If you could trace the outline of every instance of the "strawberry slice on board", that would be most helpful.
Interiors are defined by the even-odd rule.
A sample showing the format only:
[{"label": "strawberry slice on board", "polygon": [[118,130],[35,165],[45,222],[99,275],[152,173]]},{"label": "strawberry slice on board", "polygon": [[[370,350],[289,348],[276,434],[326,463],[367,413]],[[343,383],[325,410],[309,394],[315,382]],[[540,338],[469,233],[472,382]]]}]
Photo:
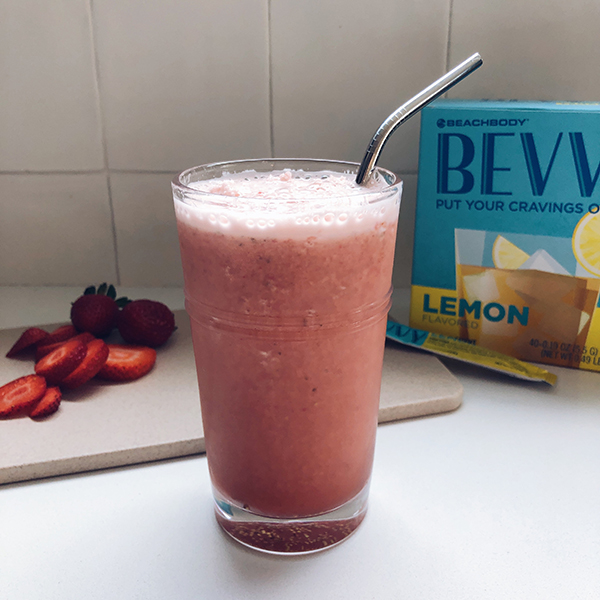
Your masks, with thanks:
[{"label": "strawberry slice on board", "polygon": [[31,408],[44,396],[47,386],[46,381],[43,377],[36,375],[28,375],[12,381],[0,387],[0,419],[5,419],[28,413]]},{"label": "strawberry slice on board", "polygon": [[37,345],[49,336],[48,332],[40,328],[32,327],[25,330],[5,356],[9,358],[13,358],[25,350]]},{"label": "strawberry slice on board", "polygon": [[61,401],[62,395],[59,387],[49,387],[43,396],[28,414],[33,420],[44,418],[57,411]]},{"label": "strawberry slice on board", "polygon": [[136,380],[145,375],[151,370],[155,363],[156,359],[156,351],[151,348],[143,346],[131,346],[115,344],[108,344],[109,354],[105,363],[98,373],[99,378],[112,381],[123,382]]},{"label": "strawberry slice on board", "polygon": [[[36,362],[66,342],[63,341],[52,344],[38,346],[36,350],[35,358]],[[92,334],[88,332],[84,332],[73,337],[69,340],[78,340],[85,344],[95,339],[96,339]]]},{"label": "strawberry slice on board", "polygon": [[42,358],[59,347],[66,342],[57,342],[52,344],[41,345],[36,348],[35,357],[36,364]]},{"label": "strawberry slice on board", "polygon": [[44,345],[48,345],[60,342],[63,342],[74,337],[79,333],[73,325],[69,324],[60,326],[49,334],[47,338],[44,339],[43,343],[39,344],[38,343],[38,347]]},{"label": "strawberry slice on board", "polygon": [[86,354],[79,366],[62,380],[60,385],[69,389],[74,389],[79,387],[94,377],[105,364],[109,355],[109,347],[105,342],[99,339],[94,339],[87,343]]},{"label": "strawberry slice on board", "polygon": [[77,368],[84,358],[86,354],[86,345],[78,340],[68,340],[37,362],[35,366],[35,371],[37,375],[44,377],[49,385],[54,385],[58,384],[68,375]]}]

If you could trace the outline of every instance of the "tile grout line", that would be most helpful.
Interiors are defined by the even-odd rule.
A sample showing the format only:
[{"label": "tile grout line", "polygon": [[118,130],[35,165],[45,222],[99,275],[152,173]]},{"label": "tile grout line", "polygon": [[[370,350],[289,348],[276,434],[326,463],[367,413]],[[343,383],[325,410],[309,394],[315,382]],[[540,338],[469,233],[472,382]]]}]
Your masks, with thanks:
[{"label": "tile grout line", "polygon": [[120,174],[124,173],[129,174],[163,174],[173,176],[179,172],[175,170],[132,169],[106,169],[75,170],[46,170],[42,171],[34,170],[0,170],[0,176],[5,175],[28,175],[43,176],[47,175],[51,176],[56,175],[77,175]]},{"label": "tile grout line", "polygon": [[[446,72],[450,71],[450,50],[451,42],[452,26],[453,10],[454,0],[449,0],[448,26],[447,42],[446,47]],[[444,97],[447,97],[447,94],[444,94]]]},{"label": "tile grout line", "polygon": [[88,170],[49,170],[45,171],[29,170],[0,170],[0,175],[33,175],[37,176],[50,175],[81,175],[104,174],[107,169],[92,169]]},{"label": "tile grout line", "polygon": [[[78,175],[122,174],[157,175],[166,175],[173,178],[178,172],[174,170],[155,170],[133,169],[103,169],[101,170],[80,170],[66,171],[62,170],[42,171],[25,170],[21,171],[4,171],[0,170],[0,176],[27,176],[31,175],[35,176]],[[417,174],[417,170],[408,169],[395,172],[404,175],[410,175]]]},{"label": "tile grout line", "polygon": [[100,73],[95,24],[93,4],[94,0],[88,0],[89,19],[91,43],[92,44],[94,77],[98,111],[100,123],[102,148],[103,152],[104,168],[103,172],[106,178],[107,191],[111,221],[111,226],[113,242],[113,249],[115,258],[116,284],[120,286],[121,282],[118,249],[116,224],[112,193],[111,179],[108,161],[108,152],[106,136],[105,114],[104,114],[100,91]]},{"label": "tile grout line", "polygon": [[270,147],[271,158],[275,158],[274,151],[274,127],[273,104],[273,79],[272,56],[271,6],[271,0],[267,0],[267,41],[268,63],[268,80],[269,112],[269,125]]}]

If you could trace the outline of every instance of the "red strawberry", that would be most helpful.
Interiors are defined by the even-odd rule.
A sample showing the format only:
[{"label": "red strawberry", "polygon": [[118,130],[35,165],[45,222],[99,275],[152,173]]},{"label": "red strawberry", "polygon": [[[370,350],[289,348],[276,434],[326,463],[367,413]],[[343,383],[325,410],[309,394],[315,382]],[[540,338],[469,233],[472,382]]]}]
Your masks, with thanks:
[{"label": "red strawberry", "polygon": [[154,347],[158,347],[166,342],[175,329],[174,315],[167,306],[159,302],[144,299],[130,302],[120,312],[117,323],[118,330],[125,341],[132,344]]},{"label": "red strawberry", "polygon": [[89,332],[84,332],[75,336],[71,339],[76,339],[86,344],[96,339],[97,339],[94,335]]},{"label": "red strawberry", "polygon": [[46,382],[44,378],[37,375],[29,375],[17,379],[1,387],[0,388],[0,418],[8,418],[26,413],[33,406],[43,397],[46,390]]},{"label": "red strawberry", "polygon": [[120,306],[124,306],[128,301],[127,297],[116,299],[116,291],[113,285],[108,286],[104,282],[97,289],[93,286],[86,288],[83,295],[76,300],[72,305],[70,316],[73,324],[80,332],[89,332],[98,337],[105,337],[115,328]]},{"label": "red strawberry", "polygon": [[78,333],[76,329],[71,325],[62,325],[53,331],[44,339],[42,343],[38,344],[38,347],[52,344],[65,341],[73,337]]},{"label": "red strawberry", "polygon": [[[63,344],[65,342],[58,342],[53,344],[39,346],[36,350],[35,358],[36,362]],[[85,344],[95,339],[96,339],[92,334],[88,332],[84,332],[73,337],[69,340],[78,340]]]},{"label": "red strawberry", "polygon": [[140,378],[149,372],[154,365],[156,358],[156,352],[154,349],[142,346],[132,346],[108,344],[109,354],[105,364],[98,373],[98,377],[113,381],[131,381]]},{"label": "red strawberry", "polygon": [[42,345],[36,349],[35,358],[36,364],[42,358],[62,345],[65,342],[57,342],[52,344]]},{"label": "red strawberry", "polygon": [[106,337],[115,327],[119,309],[115,301],[107,296],[97,295],[84,295],[77,299],[73,304],[71,310],[71,321],[78,331],[83,332],[89,332],[98,337]]},{"label": "red strawberry", "polygon": [[68,375],[61,381],[61,386],[71,389],[75,389],[93,378],[105,364],[109,354],[109,348],[107,344],[97,338],[87,343],[87,349],[85,357],[78,367]]},{"label": "red strawberry", "polygon": [[53,385],[58,384],[78,366],[84,359],[86,352],[86,345],[78,340],[68,340],[62,344],[57,348],[42,358],[35,366],[35,370],[36,374],[46,378],[48,384]]},{"label": "red strawberry", "polygon": [[49,336],[48,332],[36,327],[32,327],[25,330],[6,355],[6,357],[12,358],[26,349],[36,345]]},{"label": "red strawberry", "polygon": [[46,389],[45,393],[41,399],[34,407],[28,415],[33,419],[40,419],[52,414],[58,410],[61,400],[62,395],[59,387],[51,387]]}]

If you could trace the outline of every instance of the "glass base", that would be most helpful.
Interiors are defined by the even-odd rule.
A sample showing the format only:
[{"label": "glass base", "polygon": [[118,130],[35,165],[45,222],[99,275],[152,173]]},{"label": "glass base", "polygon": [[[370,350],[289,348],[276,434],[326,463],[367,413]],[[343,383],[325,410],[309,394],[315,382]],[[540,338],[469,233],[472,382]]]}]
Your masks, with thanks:
[{"label": "glass base", "polygon": [[232,504],[223,498],[214,490],[216,520],[222,529],[234,539],[245,546],[270,554],[285,555],[293,555],[313,553],[327,549],[339,544],[350,536],[359,526],[366,514],[369,485],[367,484],[359,494],[346,503],[330,512],[314,516],[289,519],[271,518],[256,514]]}]

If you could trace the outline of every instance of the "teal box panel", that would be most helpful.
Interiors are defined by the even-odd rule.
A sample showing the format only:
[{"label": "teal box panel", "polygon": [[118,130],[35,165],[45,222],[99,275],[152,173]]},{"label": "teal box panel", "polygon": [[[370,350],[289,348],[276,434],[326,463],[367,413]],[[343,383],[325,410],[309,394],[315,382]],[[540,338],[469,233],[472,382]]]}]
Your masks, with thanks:
[{"label": "teal box panel", "polygon": [[[558,238],[568,241],[556,247],[554,254],[566,271],[573,273],[575,259],[568,243],[579,220],[586,214],[600,212],[600,104],[504,101],[439,100],[422,111],[419,168],[412,283],[419,286],[455,289],[455,230],[460,229],[498,232],[517,245],[527,245],[526,239],[518,236],[537,235],[540,248]],[[529,254],[537,249],[524,247]]]}]

